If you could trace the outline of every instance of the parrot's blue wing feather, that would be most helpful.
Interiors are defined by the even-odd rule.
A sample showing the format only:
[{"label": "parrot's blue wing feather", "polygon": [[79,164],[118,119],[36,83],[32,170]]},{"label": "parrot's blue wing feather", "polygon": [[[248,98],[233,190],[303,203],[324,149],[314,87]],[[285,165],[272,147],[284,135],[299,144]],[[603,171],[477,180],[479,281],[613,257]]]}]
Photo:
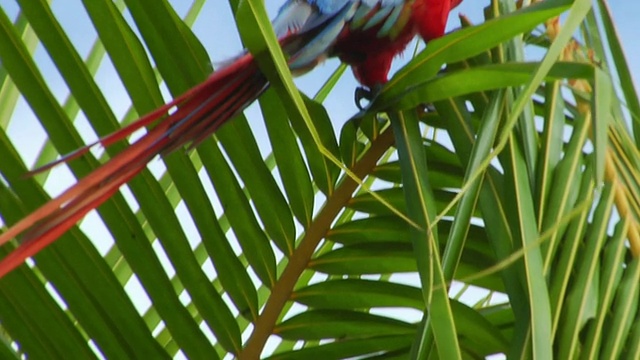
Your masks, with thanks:
[{"label": "parrot's blue wing feather", "polygon": [[278,37],[282,37],[288,34],[304,32],[314,28],[322,24],[337,14],[346,6],[350,4],[352,5],[359,2],[356,0],[288,0],[280,9],[275,19],[272,21],[273,27]]},{"label": "parrot's blue wing feather", "polygon": [[[346,6],[346,5],[351,4],[358,5],[362,0],[301,0],[315,6],[316,6],[318,10],[322,13],[329,14],[334,14],[338,12]],[[379,0],[373,0],[376,1],[381,1]]]},{"label": "parrot's blue wing feather", "polygon": [[390,6],[386,6],[388,7],[382,7],[375,13],[374,13],[371,17],[366,23],[363,28],[363,30],[367,30],[377,25],[383,21],[393,10],[394,8]]},{"label": "parrot's blue wing feather", "polygon": [[378,37],[384,37],[391,31],[401,15],[403,9],[407,4],[407,0],[289,0],[281,8],[273,23],[277,36],[281,39],[293,34],[301,37],[308,34],[304,41],[292,41],[288,46],[283,46],[290,58],[289,64],[292,71],[302,72],[313,67],[327,56],[341,33],[347,26],[352,30],[359,30],[364,31],[379,26]]},{"label": "parrot's blue wing feather", "polygon": [[376,4],[370,5],[372,4],[366,4],[368,3],[364,2],[358,7],[358,9],[354,15],[351,24],[351,28],[358,28],[362,26],[366,21],[366,18],[373,9]]},{"label": "parrot's blue wing feather", "polygon": [[282,47],[290,58],[289,67],[294,71],[303,72],[311,68],[324,59],[342,31],[353,15],[360,1],[356,0],[288,0],[280,9],[278,14],[272,23],[277,36],[282,39],[290,35],[296,35],[294,40],[288,39],[288,44]]},{"label": "parrot's blue wing feather", "polygon": [[329,48],[333,45],[344,28],[346,23],[350,20],[356,10],[357,2],[347,2],[338,12],[334,14],[323,24],[319,33],[315,35],[311,41],[291,56],[290,67],[293,70],[304,70],[311,66],[313,66],[325,58]]},{"label": "parrot's blue wing feather", "polygon": [[386,19],[384,23],[378,32],[378,37],[383,37],[389,34],[392,30],[397,24],[403,11],[403,6],[395,6]]},{"label": "parrot's blue wing feather", "polygon": [[317,17],[318,15],[313,6],[306,2],[294,1],[287,1],[280,9],[276,17],[272,22],[272,25],[277,36],[281,38],[291,33],[298,33],[302,28],[310,19],[313,16]]}]

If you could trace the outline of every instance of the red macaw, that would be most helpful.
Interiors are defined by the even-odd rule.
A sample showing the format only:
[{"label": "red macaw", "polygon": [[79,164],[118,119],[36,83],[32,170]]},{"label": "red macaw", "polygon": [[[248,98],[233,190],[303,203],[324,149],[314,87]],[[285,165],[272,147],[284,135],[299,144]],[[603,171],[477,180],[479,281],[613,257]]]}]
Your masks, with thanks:
[{"label": "red macaw", "polygon": [[[141,171],[156,155],[169,153],[187,144],[193,146],[208,137],[229,119],[241,112],[267,89],[269,84],[250,53],[245,53],[181,96],[123,128],[50,164],[46,168],[79,157],[98,143],[105,147],[125,138],[138,129],[157,122],[157,126],[112,159],[0,235],[0,246],[17,236],[22,236],[22,244],[0,262],[0,278],[59,237],[90,211],[102,204],[124,184]],[[418,34],[427,42],[443,35],[450,10],[457,6],[463,0],[287,0],[272,23],[292,72],[297,75],[307,72],[328,57],[336,57],[351,66],[357,80],[365,87],[374,89],[385,83],[393,58],[405,49],[406,45]],[[173,107],[179,108],[175,112],[168,114]]]}]

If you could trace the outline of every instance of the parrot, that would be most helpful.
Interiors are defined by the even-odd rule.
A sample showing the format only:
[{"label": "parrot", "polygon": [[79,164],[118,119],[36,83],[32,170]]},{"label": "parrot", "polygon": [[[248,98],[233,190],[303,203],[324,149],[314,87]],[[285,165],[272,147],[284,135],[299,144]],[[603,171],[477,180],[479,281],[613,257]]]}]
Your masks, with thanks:
[{"label": "parrot", "polygon": [[[88,213],[110,198],[122,186],[144,169],[158,155],[164,155],[188,145],[190,149],[213,134],[219,127],[249,106],[269,87],[269,82],[250,52],[245,51],[240,55],[227,62],[201,83],[164,105],[116,131],[49,164],[30,173],[40,172],[84,155],[95,145],[106,147],[127,137],[138,130],[154,124],[142,137],[66,190],[0,234],[0,246],[19,236],[20,245],[0,261],[0,278],[57,239]],[[336,57],[350,66],[356,79],[363,87],[364,97],[380,89],[387,81],[393,59],[400,54],[414,37],[419,36],[426,42],[443,36],[450,11],[459,5],[463,0],[286,0],[271,23],[292,74],[296,76],[306,73],[328,58]]]}]

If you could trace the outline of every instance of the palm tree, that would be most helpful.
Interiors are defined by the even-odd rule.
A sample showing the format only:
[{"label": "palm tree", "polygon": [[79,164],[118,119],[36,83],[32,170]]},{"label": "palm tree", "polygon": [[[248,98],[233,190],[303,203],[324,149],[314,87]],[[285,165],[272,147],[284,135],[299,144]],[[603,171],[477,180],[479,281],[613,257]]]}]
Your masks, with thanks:
[{"label": "palm tree", "polygon": [[[341,87],[335,85],[346,69],[340,65],[310,99],[297,90],[277,47],[261,0],[229,1],[245,44],[258,56],[273,85],[250,117],[240,116],[192,151],[172,153],[152,165],[78,227],[0,281],[0,358],[15,358],[245,358],[479,358],[499,353],[516,358],[640,358],[639,278],[640,155],[638,147],[640,105],[605,0],[548,0],[533,5],[497,0],[486,5],[486,22],[475,26],[462,19],[462,28],[433,43],[410,59],[366,110],[354,116],[323,106],[323,101]],[[210,59],[191,29],[205,1],[194,0],[182,19],[166,0],[83,0],[89,20],[87,33],[98,33],[84,60],[62,27],[45,0],[20,0],[16,18],[9,18],[7,7],[0,6],[0,217],[9,226],[49,199],[46,189],[56,192],[65,174],[57,170],[30,178],[22,176],[30,169],[85,144],[82,136],[103,136],[163,103],[163,85],[174,97],[203,80],[210,70]],[[128,111],[111,108],[109,89],[95,84],[107,54],[132,104]],[[11,114],[24,98],[46,132],[45,141],[17,136],[22,119]],[[127,145],[120,144],[68,164],[73,176],[82,177]],[[70,91],[66,100],[42,78],[41,44]],[[18,242],[0,248],[4,256]],[[525,61],[532,52],[541,60]]]}]

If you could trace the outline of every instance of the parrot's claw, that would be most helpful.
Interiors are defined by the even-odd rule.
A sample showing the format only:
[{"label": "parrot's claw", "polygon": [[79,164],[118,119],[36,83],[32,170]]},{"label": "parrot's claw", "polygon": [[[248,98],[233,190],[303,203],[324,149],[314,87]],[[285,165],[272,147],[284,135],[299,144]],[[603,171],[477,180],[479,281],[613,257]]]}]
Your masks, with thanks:
[{"label": "parrot's claw", "polygon": [[371,102],[378,94],[382,90],[382,85],[377,85],[372,88],[358,87],[355,90],[354,97],[356,105],[360,111],[365,110],[365,106],[362,105],[362,99],[367,100],[367,102]]},{"label": "parrot's claw", "polygon": [[363,87],[357,87],[355,90],[354,97],[355,103],[359,110],[364,110],[364,107],[361,102],[364,99],[370,102],[373,97],[371,92],[372,91],[368,89]]}]

